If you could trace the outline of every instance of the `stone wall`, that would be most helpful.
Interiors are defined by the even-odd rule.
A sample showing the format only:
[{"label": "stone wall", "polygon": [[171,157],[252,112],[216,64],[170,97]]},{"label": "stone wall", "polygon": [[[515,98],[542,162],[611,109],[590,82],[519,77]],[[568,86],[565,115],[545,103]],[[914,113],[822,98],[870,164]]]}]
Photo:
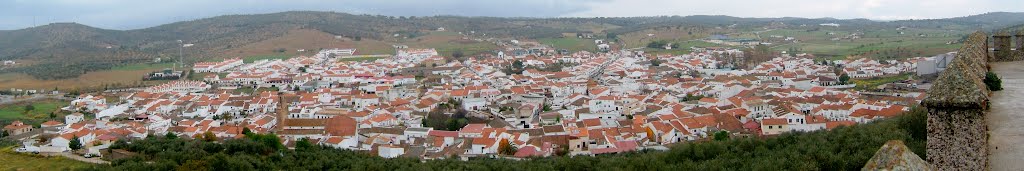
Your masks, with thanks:
[{"label": "stone wall", "polygon": [[988,129],[985,120],[985,112],[988,107],[988,96],[990,92],[982,81],[989,69],[988,62],[999,60],[991,57],[988,52],[988,36],[980,31],[970,35],[959,50],[957,56],[939,76],[927,93],[928,97],[921,103],[929,109],[928,120],[927,161],[931,163],[939,170],[986,170],[988,161],[988,139],[987,135]]},{"label": "stone wall", "polygon": [[878,150],[875,154],[865,165],[861,170],[883,170],[887,171],[904,170],[915,170],[922,171],[935,170],[935,168],[915,154],[901,141],[897,140],[890,140]]},{"label": "stone wall", "polygon": [[997,61],[1004,61],[1009,60],[1014,52],[1010,49],[1012,48],[1011,43],[1012,36],[1004,31],[999,31],[992,36],[994,48],[994,56]]},{"label": "stone wall", "polygon": [[1006,31],[999,31],[995,33],[992,37],[993,42],[994,50],[992,57],[992,61],[996,62],[1007,61],[1015,61],[1024,60],[1024,30],[1020,30],[1015,33],[1010,33]]},{"label": "stone wall", "polygon": [[926,147],[927,160],[940,170],[987,170],[988,166],[988,145],[987,126],[983,110],[979,109],[947,110],[949,109],[929,109],[929,114],[927,118],[928,129],[927,149]]}]

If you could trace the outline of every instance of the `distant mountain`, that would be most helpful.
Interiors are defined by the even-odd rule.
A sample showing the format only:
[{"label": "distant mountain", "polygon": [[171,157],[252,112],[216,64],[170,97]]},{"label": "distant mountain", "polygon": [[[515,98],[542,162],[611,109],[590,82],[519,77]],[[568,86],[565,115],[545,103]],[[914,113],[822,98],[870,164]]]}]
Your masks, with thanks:
[{"label": "distant mountain", "polygon": [[822,18],[814,19],[788,17],[780,18],[745,18],[717,15],[630,17],[568,18],[513,18],[445,16],[425,17],[401,17],[370,15],[359,15],[331,12],[296,11],[266,14],[244,15],[228,15],[196,20],[176,22],[149,28],[123,31],[101,29],[74,23],[58,23],[17,30],[0,30],[0,60],[29,60],[33,65],[2,69],[0,72],[22,72],[44,79],[58,79],[75,77],[85,72],[106,69],[119,65],[148,61],[158,57],[176,56],[178,40],[197,44],[189,50],[194,52],[194,56],[212,57],[242,46],[282,36],[291,31],[300,29],[315,30],[338,36],[386,41],[394,39],[392,34],[414,35],[441,27],[457,31],[474,31],[479,35],[500,38],[532,38],[555,37],[567,32],[591,32],[594,25],[606,27],[599,32],[622,34],[669,26],[755,28],[783,23],[787,25],[815,25],[823,23],[838,23],[847,27],[868,29],[894,26],[927,27],[931,28],[953,26],[961,28],[998,28],[1024,23],[1024,13],[999,12],[946,19],[886,21],[873,21],[865,19],[845,19]]}]

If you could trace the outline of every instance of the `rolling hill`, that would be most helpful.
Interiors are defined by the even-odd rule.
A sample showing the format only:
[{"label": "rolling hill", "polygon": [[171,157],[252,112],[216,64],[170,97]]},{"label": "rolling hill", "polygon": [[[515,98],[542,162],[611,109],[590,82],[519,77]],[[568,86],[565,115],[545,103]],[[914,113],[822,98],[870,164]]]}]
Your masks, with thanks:
[{"label": "rolling hill", "polygon": [[[304,48],[351,47],[370,48],[372,53],[386,51],[386,44],[407,42],[411,38],[428,35],[429,30],[443,27],[454,32],[476,33],[468,36],[483,37],[533,39],[559,37],[564,33],[589,32],[602,37],[607,34],[624,35],[624,39],[634,39],[629,45],[641,45],[650,40],[641,39],[638,32],[656,32],[674,36],[670,39],[681,40],[713,34],[747,31],[760,28],[835,23],[844,25],[843,29],[860,30],[904,26],[908,27],[937,28],[965,31],[982,28],[1000,28],[1024,23],[1024,13],[1012,13],[1000,12],[945,19],[888,21],[874,21],[865,19],[799,18],[745,18],[715,15],[635,17],[563,18],[509,18],[444,16],[422,17],[400,17],[373,15],[358,15],[330,12],[294,11],[268,14],[240,15],[228,15],[166,24],[148,28],[132,30],[109,30],[73,23],[58,23],[16,30],[0,30],[0,60],[15,60],[21,64],[15,66],[0,68],[0,73],[23,73],[42,80],[75,78],[86,73],[104,70],[124,65],[148,62],[158,58],[168,61],[177,55],[179,40],[197,45],[187,49],[186,63],[214,58],[254,55],[282,48],[290,50]],[[328,36],[339,36],[343,39],[324,39]],[[352,41],[359,39],[366,42]]]}]

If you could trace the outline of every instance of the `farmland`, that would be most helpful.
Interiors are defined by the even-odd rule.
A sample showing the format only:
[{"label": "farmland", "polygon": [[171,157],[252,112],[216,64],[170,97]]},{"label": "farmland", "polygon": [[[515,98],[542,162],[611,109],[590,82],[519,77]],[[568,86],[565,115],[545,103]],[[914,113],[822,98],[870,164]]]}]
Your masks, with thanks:
[{"label": "farmland", "polygon": [[461,51],[466,56],[474,55],[484,53],[489,53],[498,47],[494,44],[489,42],[472,40],[467,37],[465,38],[457,33],[453,32],[435,31],[422,36],[412,38],[402,39],[397,42],[399,44],[405,44],[412,48],[435,48],[440,55],[450,57],[455,51]]},{"label": "farmland", "polygon": [[[773,30],[761,33],[762,38],[772,35],[795,38],[799,42],[793,43],[784,43],[775,45],[771,48],[776,51],[783,51],[793,48],[798,49],[802,52],[811,53],[820,56],[833,56],[837,59],[847,56],[861,55],[878,59],[899,59],[918,56],[928,56],[955,50],[959,46],[946,43],[957,40],[967,33],[960,31],[953,31],[933,29],[897,29],[867,30],[862,31],[856,30],[847,30],[835,28],[826,28],[818,30],[805,30],[785,29]],[[841,39],[833,40],[833,38],[841,38],[854,33],[863,33],[858,39]]]},{"label": "farmland", "polygon": [[595,39],[582,39],[574,37],[568,37],[564,38],[547,38],[539,39],[538,41],[544,44],[550,45],[557,49],[566,49],[570,52],[586,51],[590,51],[592,52],[597,50],[597,46],[594,42]]},{"label": "farmland", "polygon": [[[60,108],[68,104],[68,101],[52,100],[42,100],[40,101],[28,102],[11,104],[0,106],[0,121],[6,121],[4,123],[15,120],[20,120],[28,124],[38,124],[52,119],[50,117],[50,113],[59,113]],[[25,109],[30,103],[34,108],[34,110],[25,111]],[[62,114],[55,114],[54,117],[62,117]]]}]

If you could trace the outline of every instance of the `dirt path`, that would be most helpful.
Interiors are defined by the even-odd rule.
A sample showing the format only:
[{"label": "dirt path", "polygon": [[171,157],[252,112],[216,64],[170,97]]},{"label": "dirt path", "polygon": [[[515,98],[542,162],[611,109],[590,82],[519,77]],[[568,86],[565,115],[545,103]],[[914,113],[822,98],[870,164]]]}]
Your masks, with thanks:
[{"label": "dirt path", "polygon": [[1019,170],[1024,168],[1024,146],[1020,145],[1024,142],[1024,61],[1019,61],[1015,62],[1008,62],[994,63],[992,70],[998,74],[1002,79],[1002,86],[1005,90],[994,92],[990,100],[991,104],[991,108],[987,120],[989,127],[989,134],[990,152],[989,159],[991,170]]}]

